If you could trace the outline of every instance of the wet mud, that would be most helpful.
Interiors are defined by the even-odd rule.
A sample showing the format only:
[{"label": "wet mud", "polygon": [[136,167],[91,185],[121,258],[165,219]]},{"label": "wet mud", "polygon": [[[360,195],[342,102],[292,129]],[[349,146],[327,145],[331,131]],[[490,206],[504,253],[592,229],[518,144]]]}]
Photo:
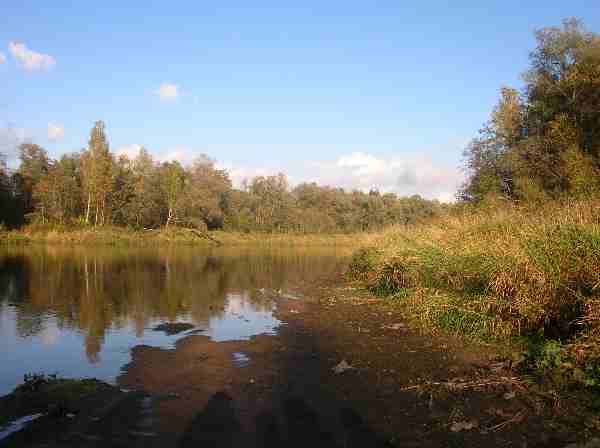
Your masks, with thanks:
[{"label": "wet mud", "polygon": [[[411,329],[394,307],[357,290],[340,287],[308,288],[298,285],[295,294],[303,300],[279,297],[275,317],[282,322],[274,335],[257,335],[248,339],[218,342],[205,335],[186,333],[172,349],[147,346],[134,347],[131,361],[117,380],[117,386],[81,409],[70,419],[36,422],[26,430],[9,438],[10,446],[102,446],[231,447],[563,447],[595,434],[590,418],[573,415],[565,402],[561,407],[531,392],[492,347],[471,346],[455,338],[420,334]],[[337,368],[343,360],[345,368]]]}]

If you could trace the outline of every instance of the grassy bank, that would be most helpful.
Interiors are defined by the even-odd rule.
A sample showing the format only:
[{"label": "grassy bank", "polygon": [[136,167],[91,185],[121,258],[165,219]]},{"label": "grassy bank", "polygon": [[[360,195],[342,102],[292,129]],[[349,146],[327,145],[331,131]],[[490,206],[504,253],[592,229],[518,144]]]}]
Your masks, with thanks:
[{"label": "grassy bank", "polygon": [[26,375],[23,383],[17,387],[8,395],[0,397],[0,428],[11,421],[24,416],[38,413],[49,414],[56,414],[55,416],[63,416],[77,407],[80,400],[84,397],[102,390],[113,389],[113,387],[94,379],[66,379],[42,375]]},{"label": "grassy bank", "polygon": [[366,242],[370,237],[369,235],[345,234],[301,234],[279,233],[247,233],[218,231],[200,232],[188,229],[174,227],[151,230],[138,230],[116,227],[97,227],[30,226],[17,230],[6,230],[0,229],[0,244],[44,243],[53,244],[115,245],[148,246],[166,244],[182,244],[204,246],[236,245],[319,246],[350,245],[355,244],[359,241]]},{"label": "grassy bank", "polygon": [[519,341],[527,347],[517,360],[537,370],[559,375],[564,379],[597,387],[600,381],[600,202],[581,201],[557,204],[550,203],[531,208],[494,204],[476,211],[468,210],[457,216],[448,216],[423,226],[391,228],[374,239],[372,243],[355,253],[349,273],[376,293],[395,299],[408,315],[427,328],[438,328],[481,340]]}]

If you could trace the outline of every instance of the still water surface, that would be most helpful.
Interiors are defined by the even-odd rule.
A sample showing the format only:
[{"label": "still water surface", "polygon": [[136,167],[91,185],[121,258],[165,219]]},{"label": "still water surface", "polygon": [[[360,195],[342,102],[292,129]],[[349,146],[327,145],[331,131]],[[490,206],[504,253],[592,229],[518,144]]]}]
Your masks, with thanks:
[{"label": "still water surface", "polygon": [[[131,347],[142,344],[169,349],[179,339],[189,334],[204,334],[216,341],[246,339],[258,334],[274,334],[282,323],[273,315],[280,297],[302,297],[296,292],[304,286],[331,276],[345,264],[349,251],[331,248],[257,249],[230,249],[166,248],[144,249],[70,248],[49,246],[33,247],[0,248],[0,395],[8,392],[21,382],[25,373],[41,372],[69,377],[93,377],[113,382],[130,359]],[[189,323],[177,335],[156,330],[157,325],[174,322]],[[241,354],[238,363],[248,362]]]}]

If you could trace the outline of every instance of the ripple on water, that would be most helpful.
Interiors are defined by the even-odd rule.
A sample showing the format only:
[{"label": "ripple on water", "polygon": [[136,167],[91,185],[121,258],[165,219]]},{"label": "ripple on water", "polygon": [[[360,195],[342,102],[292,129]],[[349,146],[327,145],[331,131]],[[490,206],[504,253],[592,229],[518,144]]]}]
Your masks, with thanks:
[{"label": "ripple on water", "polygon": [[232,354],[233,362],[236,367],[241,367],[239,368],[246,367],[250,362],[250,358],[245,353],[241,352],[235,352],[233,353]]}]

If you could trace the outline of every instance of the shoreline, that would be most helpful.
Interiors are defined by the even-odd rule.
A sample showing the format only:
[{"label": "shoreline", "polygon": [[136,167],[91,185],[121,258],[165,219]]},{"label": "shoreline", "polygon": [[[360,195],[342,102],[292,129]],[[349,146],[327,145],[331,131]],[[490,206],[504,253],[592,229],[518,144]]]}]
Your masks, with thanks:
[{"label": "shoreline", "polygon": [[15,244],[53,244],[76,245],[105,246],[126,246],[137,247],[167,245],[183,245],[213,247],[226,246],[266,245],[281,246],[346,246],[363,244],[369,240],[372,234],[359,233],[345,234],[310,234],[288,233],[266,233],[256,232],[248,233],[219,231],[199,232],[181,228],[161,229],[141,231],[131,230],[114,227],[88,228],[68,230],[18,230],[0,231],[0,246]]},{"label": "shoreline", "polygon": [[[67,409],[49,421],[32,423],[29,432],[34,437],[66,438],[74,446],[99,446],[103,443],[127,440],[127,446],[168,446],[187,447],[231,437],[247,446],[276,447],[264,427],[280,428],[282,439],[330,447],[344,446],[344,440],[351,441],[350,447],[439,446],[521,446],[525,442],[534,446],[565,446],[597,435],[596,418],[589,410],[582,419],[580,411],[591,398],[578,394],[562,399],[558,408],[548,391],[537,390],[518,377],[494,345],[483,346],[448,335],[423,333],[406,321],[397,307],[340,278],[331,285],[297,285],[298,292],[305,300],[281,299],[275,315],[285,323],[275,335],[259,335],[242,341],[214,342],[205,336],[187,335],[178,340],[172,350],[139,345],[132,349],[132,359],[115,382],[99,396],[92,393],[84,399],[92,407]],[[249,363],[236,367],[233,354],[242,352],[249,358]],[[342,360],[351,367],[346,371],[335,371]],[[57,434],[61,426],[65,434]]]}]

